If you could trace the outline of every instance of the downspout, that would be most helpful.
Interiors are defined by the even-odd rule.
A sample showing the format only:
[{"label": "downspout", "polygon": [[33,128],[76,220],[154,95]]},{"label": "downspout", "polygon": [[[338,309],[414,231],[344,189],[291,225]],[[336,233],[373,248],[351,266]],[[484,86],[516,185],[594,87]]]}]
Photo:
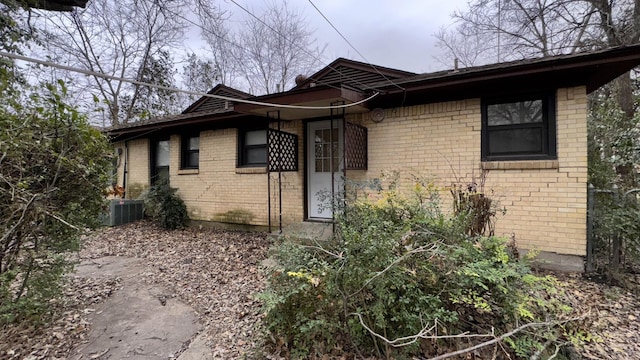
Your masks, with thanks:
[{"label": "downspout", "polygon": [[128,142],[126,139],[124,142],[124,156],[123,177],[123,184],[124,190],[123,195],[123,199],[126,199],[126,195],[128,187],[127,184],[127,176],[128,170],[127,166],[128,162]]}]

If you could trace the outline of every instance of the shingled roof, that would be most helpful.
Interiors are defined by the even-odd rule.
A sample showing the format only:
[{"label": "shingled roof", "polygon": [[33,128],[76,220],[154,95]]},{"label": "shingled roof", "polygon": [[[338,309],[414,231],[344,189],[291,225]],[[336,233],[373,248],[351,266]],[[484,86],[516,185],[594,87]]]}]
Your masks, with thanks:
[{"label": "shingled roof", "polygon": [[27,8],[31,8],[47,10],[52,11],[62,11],[66,12],[71,11],[76,7],[84,8],[88,2],[88,0],[19,0],[18,2],[22,7]]},{"label": "shingled roof", "polygon": [[[337,100],[351,103],[379,93],[371,100],[347,111],[363,111],[377,107],[393,107],[452,100],[512,94],[520,92],[543,91],[561,87],[586,86],[587,92],[591,92],[640,64],[640,44],[574,54],[516,61],[423,74],[419,74],[381,67],[344,59],[338,59],[308,78],[299,82],[298,86],[288,91],[257,97],[219,84],[208,93],[272,104],[270,105],[246,104],[204,97],[195,102],[181,114],[121,125],[107,130],[110,135],[137,134],[154,129],[186,126],[190,124],[206,124],[237,126],[238,121],[255,121],[266,118],[268,112],[279,108],[277,104],[297,105],[326,106]],[[281,119],[300,119],[322,116],[317,111],[281,109]]]}]

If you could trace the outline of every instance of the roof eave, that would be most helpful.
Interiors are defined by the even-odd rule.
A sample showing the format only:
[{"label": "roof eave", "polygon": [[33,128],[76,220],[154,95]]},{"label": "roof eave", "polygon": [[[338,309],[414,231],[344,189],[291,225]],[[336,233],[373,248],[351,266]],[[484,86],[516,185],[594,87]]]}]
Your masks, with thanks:
[{"label": "roof eave", "polygon": [[236,119],[244,116],[245,115],[236,113],[210,114],[200,114],[194,113],[194,116],[173,121],[147,123],[134,126],[116,129],[105,129],[103,133],[112,138],[119,138],[126,135],[135,136],[140,136],[140,134],[146,134],[165,130],[205,124],[209,123],[211,125]]},{"label": "roof eave", "polygon": [[417,101],[440,101],[453,100],[470,97],[482,97],[503,92],[546,90],[553,88],[584,85],[590,93],[636,66],[640,65],[640,45],[634,45],[605,50],[597,52],[566,56],[559,58],[554,57],[509,64],[500,64],[443,73],[439,73],[435,76],[421,75],[391,84],[379,84],[386,92],[373,102],[372,106],[396,106],[400,103],[409,105]]}]

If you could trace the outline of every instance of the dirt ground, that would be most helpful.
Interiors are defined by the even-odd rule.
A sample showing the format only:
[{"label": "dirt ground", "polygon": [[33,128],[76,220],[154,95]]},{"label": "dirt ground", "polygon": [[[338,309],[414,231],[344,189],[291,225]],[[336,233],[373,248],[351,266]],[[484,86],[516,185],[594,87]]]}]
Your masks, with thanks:
[{"label": "dirt ground", "polygon": [[[64,300],[53,305],[57,310],[57,319],[43,327],[17,326],[5,328],[0,334],[0,359],[119,359],[116,345],[110,344],[95,346],[94,333],[105,326],[96,321],[96,312],[103,311],[101,306],[131,289],[131,274],[134,274],[134,287],[142,291],[151,311],[165,311],[168,306],[185,306],[177,324],[188,324],[184,337],[156,358],[178,358],[182,355],[184,360],[199,358],[224,359],[257,358],[255,349],[261,349],[260,322],[260,305],[253,295],[265,288],[265,277],[260,268],[271,242],[265,234],[191,228],[184,230],[170,232],[157,228],[146,221],[133,224],[100,230],[85,239],[84,248],[77,256],[78,272],[69,276]],[[587,341],[579,351],[583,359],[629,359],[640,358],[640,307],[636,288],[640,289],[638,277],[632,276],[629,290],[587,280],[577,274],[558,274],[572,300],[576,314],[587,314],[584,320],[589,332]],[[117,265],[122,269],[130,266],[137,270],[110,276],[95,276],[96,272],[118,264],[114,259],[130,265]],[[135,340],[135,329],[125,321],[124,329],[110,335],[116,340]],[[188,357],[189,348],[197,345],[202,352],[196,357]],[[138,351],[141,358],[150,354],[139,341]],[[164,339],[161,333],[143,337]],[[121,299],[120,306],[126,306],[132,299]],[[133,334],[122,333],[133,329]],[[190,312],[194,319],[188,318]]]}]

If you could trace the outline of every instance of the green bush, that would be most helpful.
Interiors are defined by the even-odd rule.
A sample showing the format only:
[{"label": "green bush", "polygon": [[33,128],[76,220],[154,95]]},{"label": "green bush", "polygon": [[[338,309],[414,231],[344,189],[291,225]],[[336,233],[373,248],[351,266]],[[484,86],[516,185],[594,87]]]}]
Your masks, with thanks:
[{"label": "green bush", "polygon": [[[275,346],[288,350],[291,357],[302,358],[349,349],[365,356],[399,357],[419,354],[429,356],[468,346],[475,338],[429,338],[438,335],[505,333],[527,322],[545,321],[568,310],[548,296],[557,290],[553,277],[538,277],[532,274],[525,262],[518,260],[512,247],[499,237],[468,236],[468,222],[474,219],[467,214],[450,217],[440,210],[438,194],[434,187],[417,184],[412,194],[404,195],[394,189],[378,192],[373,198],[378,200],[356,200],[348,202],[338,219],[337,234],[331,241],[297,241],[284,239],[272,252],[280,267],[270,273],[267,290],[260,295],[264,303],[266,329]],[[531,355],[548,340],[554,340],[559,330],[549,326],[514,335],[507,343],[511,346],[510,355]]]},{"label": "green bush", "polygon": [[104,190],[108,185],[111,162],[109,147],[106,137],[90,125],[85,117],[66,102],[66,88],[63,82],[32,87],[0,74],[6,82],[0,81],[0,169],[0,309],[0,325],[7,322],[36,319],[40,320],[49,313],[51,300],[60,294],[61,276],[73,266],[65,260],[64,253],[79,250],[80,236],[86,229],[99,225],[98,218],[105,205]]},{"label": "green bush", "polygon": [[188,220],[188,215],[186,206],[181,198],[176,194],[177,188],[171,188],[167,181],[162,181],[149,188],[147,192],[142,195],[145,206],[145,214],[155,221],[163,228],[171,230],[184,228]]}]

